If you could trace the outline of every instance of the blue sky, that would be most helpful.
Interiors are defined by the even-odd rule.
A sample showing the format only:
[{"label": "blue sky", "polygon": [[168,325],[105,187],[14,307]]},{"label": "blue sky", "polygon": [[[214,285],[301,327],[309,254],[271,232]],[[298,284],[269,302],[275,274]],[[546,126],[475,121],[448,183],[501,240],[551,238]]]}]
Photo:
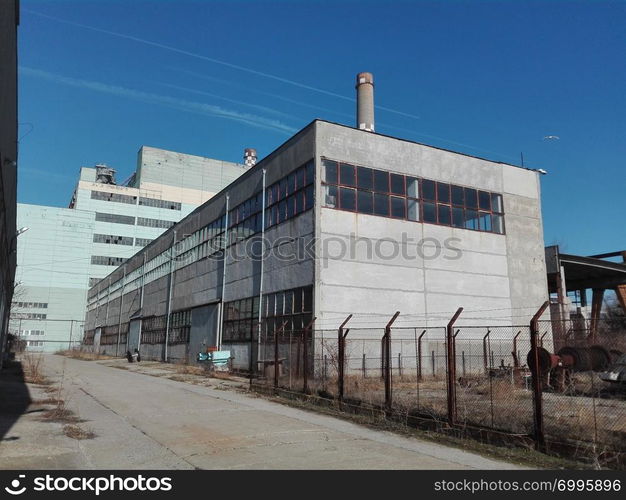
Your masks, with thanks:
[{"label": "blue sky", "polygon": [[104,162],[116,168],[121,181],[135,169],[137,149],[145,145],[238,162],[245,147],[255,147],[262,158],[314,118],[354,125],[354,78],[358,71],[374,72],[376,85],[376,127],[378,132],[518,165],[523,151],[525,165],[549,171],[542,179],[545,244],[559,243],[565,252],[590,254],[626,248],[626,124],[626,2],[502,1],[248,1],[22,0],[19,59],[20,176],[18,197],[20,202],[64,206],[69,202],[79,167]]}]

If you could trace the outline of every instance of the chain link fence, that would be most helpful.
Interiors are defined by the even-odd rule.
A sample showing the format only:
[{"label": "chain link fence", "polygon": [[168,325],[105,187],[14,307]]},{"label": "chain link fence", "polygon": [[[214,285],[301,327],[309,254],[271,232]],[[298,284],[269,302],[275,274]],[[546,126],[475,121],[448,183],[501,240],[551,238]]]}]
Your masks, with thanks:
[{"label": "chain link fence", "polygon": [[333,330],[280,331],[264,333],[259,344],[260,357],[253,384],[317,396],[333,402],[346,410],[375,411],[397,419],[402,417],[434,422],[437,427],[478,436],[501,436],[547,451],[570,456],[592,458],[599,463],[623,467],[626,442],[626,325],[618,322],[566,322],[534,321],[529,325],[507,326],[454,326],[453,322],[446,327],[393,327],[373,329],[350,329],[346,326]]}]

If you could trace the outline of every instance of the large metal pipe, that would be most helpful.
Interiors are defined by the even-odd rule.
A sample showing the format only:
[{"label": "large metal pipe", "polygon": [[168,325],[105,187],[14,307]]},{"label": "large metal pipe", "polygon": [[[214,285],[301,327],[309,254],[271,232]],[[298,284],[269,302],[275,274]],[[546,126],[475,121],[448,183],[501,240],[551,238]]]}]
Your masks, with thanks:
[{"label": "large metal pipe", "polygon": [[362,72],[357,75],[356,83],[357,95],[357,122],[356,124],[358,129],[373,132],[375,131],[374,122],[374,89],[373,74],[366,72]]}]

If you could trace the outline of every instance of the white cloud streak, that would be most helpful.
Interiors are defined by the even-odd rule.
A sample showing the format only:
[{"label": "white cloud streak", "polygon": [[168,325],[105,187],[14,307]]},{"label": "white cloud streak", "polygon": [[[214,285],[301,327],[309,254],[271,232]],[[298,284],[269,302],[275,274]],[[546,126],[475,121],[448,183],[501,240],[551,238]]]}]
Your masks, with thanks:
[{"label": "white cloud streak", "polygon": [[[209,62],[263,77],[304,89],[348,101],[355,102],[355,99],[347,96],[308,85],[272,74],[256,70],[199,54],[156,42],[125,34],[63,19],[27,9],[22,9],[22,11],[58,22],[109,35],[166,50]],[[377,109],[382,110],[399,115],[415,119],[420,119],[420,117],[409,113],[381,106],[376,106]]]},{"label": "white cloud streak", "polygon": [[298,130],[277,120],[270,119],[255,115],[226,109],[218,106],[146,92],[100,82],[80,79],[64,76],[25,66],[19,66],[20,74],[47,80],[59,84],[92,90],[98,92],[114,95],[135,100],[173,108],[181,111],[227,119],[263,129],[277,131],[287,135],[294,134]]},{"label": "white cloud streak", "polygon": [[252,108],[262,112],[272,114],[286,118],[296,119],[298,118],[269,107],[250,103],[221,96],[205,91],[176,85],[163,82],[153,82],[154,83],[166,87],[185,92],[208,96],[228,102]]}]

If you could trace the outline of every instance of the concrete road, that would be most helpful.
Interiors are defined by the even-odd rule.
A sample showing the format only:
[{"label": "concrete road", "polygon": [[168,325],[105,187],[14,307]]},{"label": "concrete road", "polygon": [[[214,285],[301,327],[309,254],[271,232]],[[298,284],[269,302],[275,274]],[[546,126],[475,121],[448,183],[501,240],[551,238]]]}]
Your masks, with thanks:
[{"label": "concrete road", "polygon": [[[49,431],[37,446],[24,432],[33,432],[33,421],[25,425],[18,421],[11,433],[22,434],[20,439],[9,439],[0,444],[0,466],[21,468],[142,469],[471,469],[514,469],[515,465],[484,458],[475,454],[382,431],[372,430],[340,419],[292,408],[239,392],[220,388],[199,386],[112,367],[109,363],[75,360],[53,355],[45,355],[45,373],[62,384],[64,396],[71,408],[85,421],[82,425],[97,435],[95,439],[77,441]],[[30,441],[30,451],[24,452]]]}]

